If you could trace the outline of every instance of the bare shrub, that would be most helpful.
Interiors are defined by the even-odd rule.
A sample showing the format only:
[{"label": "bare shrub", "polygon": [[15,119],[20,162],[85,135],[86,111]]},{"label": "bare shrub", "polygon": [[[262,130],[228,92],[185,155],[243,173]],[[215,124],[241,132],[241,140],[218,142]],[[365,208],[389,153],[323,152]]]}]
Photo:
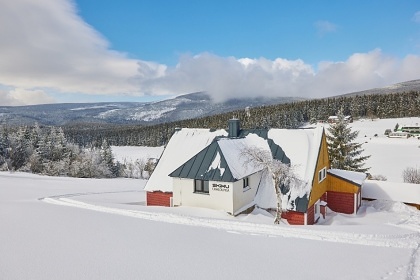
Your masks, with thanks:
[{"label": "bare shrub", "polygon": [[387,181],[387,180],[386,176],[379,174],[377,175],[370,175],[368,179],[371,180],[383,181]]},{"label": "bare shrub", "polygon": [[419,168],[407,167],[403,172],[403,176],[404,182],[409,183],[420,184],[420,170]]}]

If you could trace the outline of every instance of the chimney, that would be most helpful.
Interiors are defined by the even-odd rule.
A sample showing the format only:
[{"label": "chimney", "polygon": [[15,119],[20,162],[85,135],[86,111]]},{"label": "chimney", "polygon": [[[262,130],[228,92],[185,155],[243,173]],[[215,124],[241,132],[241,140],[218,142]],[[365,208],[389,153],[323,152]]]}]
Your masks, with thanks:
[{"label": "chimney", "polygon": [[235,138],[239,137],[240,129],[240,120],[235,118],[234,119],[230,119],[228,122],[229,128],[228,133],[228,137],[231,138]]}]

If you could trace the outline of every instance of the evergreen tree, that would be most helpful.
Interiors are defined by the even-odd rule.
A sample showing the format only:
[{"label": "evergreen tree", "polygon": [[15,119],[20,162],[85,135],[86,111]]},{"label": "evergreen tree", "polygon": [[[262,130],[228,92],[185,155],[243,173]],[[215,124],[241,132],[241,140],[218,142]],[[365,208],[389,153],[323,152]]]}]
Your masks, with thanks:
[{"label": "evergreen tree", "polygon": [[24,166],[32,153],[32,147],[30,142],[29,131],[27,127],[21,126],[17,132],[10,135],[10,151],[9,156],[11,164],[12,170],[18,170]]},{"label": "evergreen tree", "polygon": [[337,123],[331,125],[328,130],[327,139],[329,156],[330,158],[331,168],[362,172],[366,172],[369,168],[364,168],[364,161],[371,156],[360,156],[364,150],[361,148],[362,144],[353,142],[352,141],[357,138],[359,131],[351,131],[347,121],[345,121],[345,117],[341,108],[337,115],[338,119]]},{"label": "evergreen tree", "polygon": [[117,177],[119,176],[119,166],[115,163],[111,147],[105,139],[104,139],[102,143],[101,150],[101,156],[102,160],[104,163],[108,168],[112,175],[112,176]]},{"label": "evergreen tree", "polygon": [[7,170],[8,168],[7,161],[9,158],[9,146],[10,146],[7,129],[4,125],[0,126],[0,170]]}]

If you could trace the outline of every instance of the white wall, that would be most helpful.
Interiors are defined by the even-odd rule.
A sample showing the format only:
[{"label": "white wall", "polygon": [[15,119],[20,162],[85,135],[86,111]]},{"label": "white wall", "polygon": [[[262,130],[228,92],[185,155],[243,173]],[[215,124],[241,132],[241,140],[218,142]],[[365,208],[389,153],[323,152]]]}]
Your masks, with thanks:
[{"label": "white wall", "polygon": [[209,194],[198,193],[194,193],[194,179],[189,179],[173,178],[173,206],[185,206],[200,207],[218,210],[223,210],[231,214],[237,214],[236,212],[253,201],[256,193],[261,176],[261,172],[251,175],[249,181],[250,188],[245,190],[243,188],[243,182],[242,180],[232,183],[212,181],[209,181]]},{"label": "white wall", "polygon": [[[218,210],[223,210],[229,213],[233,213],[233,198],[232,183],[209,181],[209,194],[198,193],[194,193],[194,179],[187,179],[173,178],[173,200],[174,206],[187,206],[200,207]],[[221,184],[227,186],[224,188],[213,188],[213,184]],[[226,191],[216,190],[221,189]]]},{"label": "white wall", "polygon": [[246,189],[243,189],[243,181],[241,180],[234,182],[233,191],[234,189],[233,198],[233,214],[237,214],[238,210],[245,210],[247,209],[242,209],[243,207],[248,205],[253,202],[254,199],[257,191],[257,189],[261,179],[262,172],[258,172],[254,174],[249,176],[249,184],[250,188]]}]

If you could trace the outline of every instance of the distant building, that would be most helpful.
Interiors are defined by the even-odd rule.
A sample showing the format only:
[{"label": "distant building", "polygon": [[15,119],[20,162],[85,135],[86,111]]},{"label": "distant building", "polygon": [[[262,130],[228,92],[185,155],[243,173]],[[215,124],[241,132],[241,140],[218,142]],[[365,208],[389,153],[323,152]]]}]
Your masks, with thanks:
[{"label": "distant building", "polygon": [[[332,123],[337,123],[339,119],[338,120],[338,116],[329,116],[327,120],[327,122],[331,124]],[[353,120],[352,116],[348,115],[344,117],[344,121],[350,123],[354,122],[353,121]]]},{"label": "distant building", "polygon": [[416,124],[406,125],[401,126],[398,130],[399,131],[409,133],[411,135],[420,135],[420,127],[417,122]]}]

